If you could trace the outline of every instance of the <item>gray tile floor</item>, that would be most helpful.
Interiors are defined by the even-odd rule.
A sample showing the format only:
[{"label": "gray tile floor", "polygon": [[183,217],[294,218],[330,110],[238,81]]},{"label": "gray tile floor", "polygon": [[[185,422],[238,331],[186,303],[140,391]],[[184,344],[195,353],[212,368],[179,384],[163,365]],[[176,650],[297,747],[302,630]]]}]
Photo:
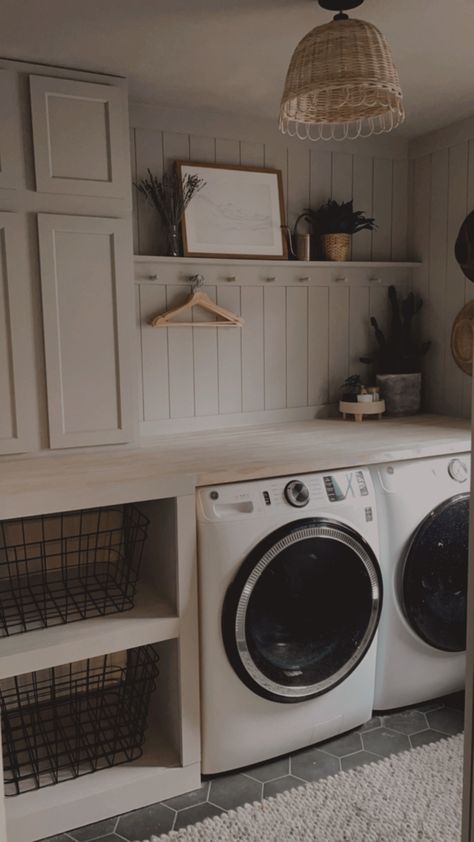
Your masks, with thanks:
[{"label": "gray tile floor", "polygon": [[260,765],[247,768],[239,772],[222,775],[205,780],[199,789],[181,796],[129,813],[53,837],[46,842],[135,842],[198,822],[246,803],[272,796],[311,781],[315,781],[343,770],[347,770],[460,732],[463,727],[464,694],[455,695],[418,705],[412,708],[377,716],[360,728],[331,740]]}]

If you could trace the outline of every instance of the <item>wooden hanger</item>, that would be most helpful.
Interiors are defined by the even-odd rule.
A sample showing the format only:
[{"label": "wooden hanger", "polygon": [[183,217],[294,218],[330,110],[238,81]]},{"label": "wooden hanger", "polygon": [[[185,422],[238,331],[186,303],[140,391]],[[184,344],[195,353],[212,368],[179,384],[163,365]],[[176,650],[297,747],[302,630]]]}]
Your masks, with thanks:
[{"label": "wooden hanger", "polygon": [[[150,325],[154,327],[184,327],[184,326],[213,328],[214,327],[243,327],[243,319],[232,312],[215,304],[205,292],[201,291],[205,278],[201,275],[196,275],[191,278],[192,286],[192,293],[184,303],[156,316],[150,320]],[[218,317],[218,320],[212,321],[170,321],[174,316],[188,310],[192,310],[196,305]]]}]

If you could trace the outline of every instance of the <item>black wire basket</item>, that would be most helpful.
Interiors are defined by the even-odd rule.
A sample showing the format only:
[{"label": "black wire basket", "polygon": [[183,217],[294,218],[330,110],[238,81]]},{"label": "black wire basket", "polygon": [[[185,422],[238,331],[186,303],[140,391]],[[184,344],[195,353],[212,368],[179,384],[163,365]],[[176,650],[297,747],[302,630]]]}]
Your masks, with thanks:
[{"label": "black wire basket", "polygon": [[72,622],[90,617],[125,611],[133,607],[137,580],[149,521],[132,503],[117,507],[107,507],[0,522],[0,636],[6,636],[46,627]]},{"label": "black wire basket", "polygon": [[145,736],[150,698],[156,685],[159,656],[151,645],[23,675],[2,681],[0,688],[0,702],[2,721],[5,796],[14,796],[135,760],[141,756]]}]

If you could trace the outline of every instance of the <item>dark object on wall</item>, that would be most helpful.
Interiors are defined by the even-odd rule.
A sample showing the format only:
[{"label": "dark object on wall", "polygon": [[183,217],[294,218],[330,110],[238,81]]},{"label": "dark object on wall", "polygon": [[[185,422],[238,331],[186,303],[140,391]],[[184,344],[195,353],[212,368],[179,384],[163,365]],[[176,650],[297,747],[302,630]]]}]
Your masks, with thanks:
[{"label": "dark object on wall", "polygon": [[389,299],[391,306],[391,316],[390,331],[387,337],[381,330],[375,317],[371,317],[370,322],[373,327],[378,346],[374,353],[360,358],[363,363],[374,365],[376,374],[408,374],[420,372],[421,360],[430,348],[431,342],[420,343],[413,333],[413,324],[415,316],[421,311],[423,301],[411,293],[399,304],[397,292],[394,286],[390,286],[388,292]]},{"label": "dark object on wall", "polygon": [[455,244],[455,256],[458,263],[465,276],[474,283],[474,210],[466,218],[462,224]]},{"label": "dark object on wall", "polygon": [[0,696],[2,723],[5,795],[12,796],[38,789],[138,759],[141,755],[147,724],[149,701],[156,684],[159,657],[151,645],[26,674],[2,681]]},{"label": "dark object on wall", "polygon": [[148,519],[131,503],[121,507],[108,507],[5,521],[0,522],[0,637],[63,624],[92,617],[126,611],[133,607],[144,542],[147,534]]},{"label": "dark object on wall", "polygon": [[473,365],[473,351],[474,309],[474,300],[464,305],[456,317],[453,324],[451,336],[451,349],[453,357],[456,363],[461,370],[472,377]]}]

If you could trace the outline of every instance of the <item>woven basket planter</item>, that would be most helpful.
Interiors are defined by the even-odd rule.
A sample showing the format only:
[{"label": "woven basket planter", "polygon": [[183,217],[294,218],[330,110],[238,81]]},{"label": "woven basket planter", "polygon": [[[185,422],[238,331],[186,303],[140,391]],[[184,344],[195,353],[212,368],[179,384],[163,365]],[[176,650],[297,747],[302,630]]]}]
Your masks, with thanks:
[{"label": "woven basket planter", "polygon": [[330,261],[343,262],[348,260],[351,242],[351,235],[338,233],[339,234],[331,234],[321,235],[321,240],[324,257]]}]

